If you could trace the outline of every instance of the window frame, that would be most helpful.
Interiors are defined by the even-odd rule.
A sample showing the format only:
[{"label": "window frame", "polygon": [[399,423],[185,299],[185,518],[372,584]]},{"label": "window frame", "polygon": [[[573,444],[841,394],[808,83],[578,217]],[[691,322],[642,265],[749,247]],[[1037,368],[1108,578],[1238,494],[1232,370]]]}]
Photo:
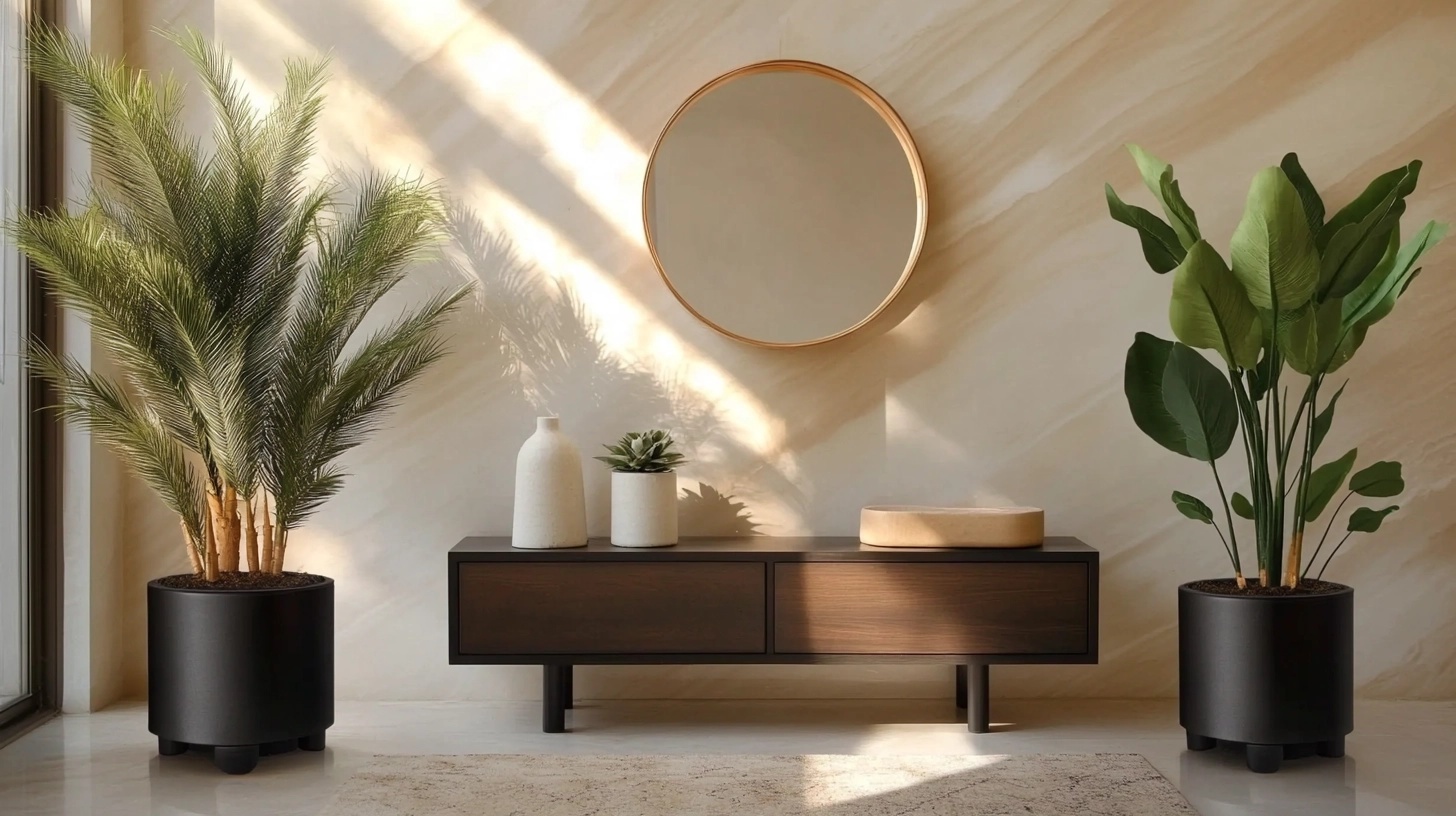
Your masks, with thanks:
[{"label": "window frame", "polygon": [[[54,402],[49,387],[31,372],[24,379],[23,433],[25,437],[22,494],[28,589],[28,693],[0,710],[0,747],[58,713],[61,696],[61,622],[60,423],[54,412],[37,409]],[[61,128],[59,110],[53,96],[30,76],[22,89],[23,128],[26,134],[24,170],[25,201],[18,204],[33,209],[49,209],[61,205]],[[27,259],[20,265],[24,280],[24,309],[21,317],[26,337],[49,348],[58,347],[60,312],[33,265]],[[55,24],[59,19],[57,0],[18,0],[24,16],[22,27],[36,20]]]}]

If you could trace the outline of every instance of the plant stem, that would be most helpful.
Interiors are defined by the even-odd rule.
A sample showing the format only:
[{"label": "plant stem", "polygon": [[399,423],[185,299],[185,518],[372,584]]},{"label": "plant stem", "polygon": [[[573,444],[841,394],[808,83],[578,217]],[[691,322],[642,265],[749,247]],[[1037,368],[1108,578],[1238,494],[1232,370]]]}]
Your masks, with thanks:
[{"label": "plant stem", "polygon": [[1243,580],[1234,522],[1229,502],[1218,471],[1215,461],[1209,461],[1224,509],[1229,530],[1229,542],[1225,542],[1225,546],[1229,551],[1236,578],[1240,582],[1241,588]]},{"label": "plant stem", "polygon": [[1322,580],[1323,573],[1328,567],[1333,558],[1346,541],[1352,536],[1353,532],[1347,532],[1346,534],[1327,557],[1320,571],[1316,576],[1316,580]]},{"label": "plant stem", "polygon": [[[1314,451],[1313,446],[1313,426],[1316,414],[1315,409],[1321,378],[1316,374],[1311,379],[1295,417],[1296,428],[1301,416],[1305,416],[1305,421],[1300,468],[1298,473],[1293,530],[1284,578],[1285,585],[1291,588],[1297,587],[1300,576],[1302,560],[1302,546],[1306,524],[1304,509],[1308,501],[1309,481]],[[1290,442],[1294,438],[1295,430],[1292,426],[1290,433]],[[1309,405],[1309,412],[1305,413],[1305,406]]]},{"label": "plant stem", "polygon": [[1271,364],[1271,383],[1270,387],[1272,420],[1274,424],[1275,442],[1274,456],[1277,463],[1277,481],[1272,487],[1272,512],[1269,522],[1271,526],[1266,531],[1269,537],[1266,558],[1260,565],[1261,585],[1268,586],[1268,575],[1281,566],[1283,559],[1285,524],[1286,463],[1288,454],[1286,448],[1288,441],[1284,437],[1282,426],[1284,411],[1280,398],[1279,382],[1283,367],[1282,357],[1277,350],[1277,345],[1270,345],[1273,353]]},{"label": "plant stem", "polygon": [[1355,493],[1351,491],[1345,495],[1337,506],[1335,511],[1331,515],[1320,541],[1310,558],[1309,564],[1305,565],[1303,575],[1307,577],[1307,573],[1312,567],[1324,545],[1334,521],[1338,516],[1344,505]]}]

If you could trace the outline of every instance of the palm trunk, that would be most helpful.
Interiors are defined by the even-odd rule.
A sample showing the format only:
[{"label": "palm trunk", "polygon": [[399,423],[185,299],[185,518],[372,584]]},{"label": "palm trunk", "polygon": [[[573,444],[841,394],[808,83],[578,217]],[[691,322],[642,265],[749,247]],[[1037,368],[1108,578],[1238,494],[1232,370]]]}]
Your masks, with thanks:
[{"label": "palm trunk", "polygon": [[205,577],[208,582],[214,582],[218,580],[219,574],[217,539],[217,527],[220,517],[216,512],[220,504],[215,494],[209,491],[207,497],[211,512],[206,514],[205,523],[206,552],[205,565]]},{"label": "palm trunk", "polygon": [[204,569],[201,556],[198,551],[197,543],[192,537],[188,529],[185,520],[180,522],[182,528],[184,541],[187,551],[191,568],[194,575],[200,575],[204,573]]},{"label": "palm trunk", "polygon": [[282,574],[283,570],[287,539],[287,530],[280,530],[277,534],[277,539],[275,543],[274,558],[272,566],[272,572],[276,575]]},{"label": "palm trunk", "polygon": [[238,515],[238,499],[236,489],[231,485],[226,485],[222,504],[222,512],[224,517],[226,534],[223,540],[223,545],[220,549],[220,563],[222,571],[235,572],[239,570],[240,556],[241,524]]},{"label": "palm trunk", "polygon": [[268,503],[268,496],[266,490],[262,494],[262,540],[261,569],[266,572],[271,572],[274,559],[274,526]]},{"label": "palm trunk", "polygon": [[243,498],[244,517],[246,521],[246,545],[245,549],[248,567],[250,573],[259,571],[258,534],[256,526],[253,499],[252,495]]}]

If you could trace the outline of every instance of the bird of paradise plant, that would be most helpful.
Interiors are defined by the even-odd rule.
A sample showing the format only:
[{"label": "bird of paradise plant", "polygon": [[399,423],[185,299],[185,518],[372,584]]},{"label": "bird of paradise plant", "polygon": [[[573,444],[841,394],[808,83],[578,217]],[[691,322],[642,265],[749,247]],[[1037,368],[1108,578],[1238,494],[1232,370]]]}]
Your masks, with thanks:
[{"label": "bird of paradise plant", "polygon": [[[1162,447],[1210,464],[1225,523],[1222,528],[1208,504],[1188,493],[1173,491],[1172,499],[1180,513],[1215,528],[1229,556],[1239,590],[1247,588],[1234,515],[1253,521],[1258,584],[1296,589],[1315,567],[1341,510],[1351,497],[1389,498],[1405,490],[1400,462],[1380,460],[1351,474],[1359,454],[1357,449],[1315,466],[1346,383],[1330,392],[1328,380],[1359,351],[1370,329],[1389,314],[1421,270],[1415,264],[1447,232],[1447,225],[1429,221],[1402,244],[1400,222],[1422,166],[1418,160],[1376,177],[1359,196],[1326,219],[1326,205],[1293,153],[1255,175],[1226,259],[1204,237],[1170,165],[1133,144],[1128,146],[1142,177],[1167,219],[1123,201],[1108,184],[1105,195],[1112,218],[1137,230],[1146,262],[1157,274],[1172,273],[1169,319],[1176,342],[1139,332],[1126,356],[1123,386],[1136,425]],[[1317,579],[1352,534],[1376,532],[1398,505],[1355,508],[1315,575]],[[1227,492],[1217,462],[1233,448],[1238,436],[1249,478],[1249,495]],[[1306,533],[1343,488],[1345,492],[1313,551],[1306,558]],[[1194,349],[1213,351],[1213,361]]]}]

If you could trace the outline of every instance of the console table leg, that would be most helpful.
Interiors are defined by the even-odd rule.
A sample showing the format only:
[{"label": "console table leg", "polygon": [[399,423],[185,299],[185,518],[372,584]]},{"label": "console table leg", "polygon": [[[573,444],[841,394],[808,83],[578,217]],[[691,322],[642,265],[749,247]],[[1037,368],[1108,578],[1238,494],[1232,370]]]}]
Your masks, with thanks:
[{"label": "console table leg", "polygon": [[561,733],[565,731],[565,693],[569,684],[570,666],[543,664],[543,693],[542,706],[543,723],[542,728],[544,733]]},{"label": "console table leg", "polygon": [[967,678],[968,666],[964,664],[958,664],[956,667],[955,699],[957,708],[963,710],[967,708],[968,694],[968,680]]},{"label": "console table leg", "polygon": [[564,667],[564,676],[563,707],[566,709],[574,709],[574,666],[568,665]]},{"label": "console table leg", "polygon": [[967,684],[967,722],[969,731],[973,733],[986,733],[990,732],[989,721],[989,666],[985,664],[973,664],[964,667]]}]

